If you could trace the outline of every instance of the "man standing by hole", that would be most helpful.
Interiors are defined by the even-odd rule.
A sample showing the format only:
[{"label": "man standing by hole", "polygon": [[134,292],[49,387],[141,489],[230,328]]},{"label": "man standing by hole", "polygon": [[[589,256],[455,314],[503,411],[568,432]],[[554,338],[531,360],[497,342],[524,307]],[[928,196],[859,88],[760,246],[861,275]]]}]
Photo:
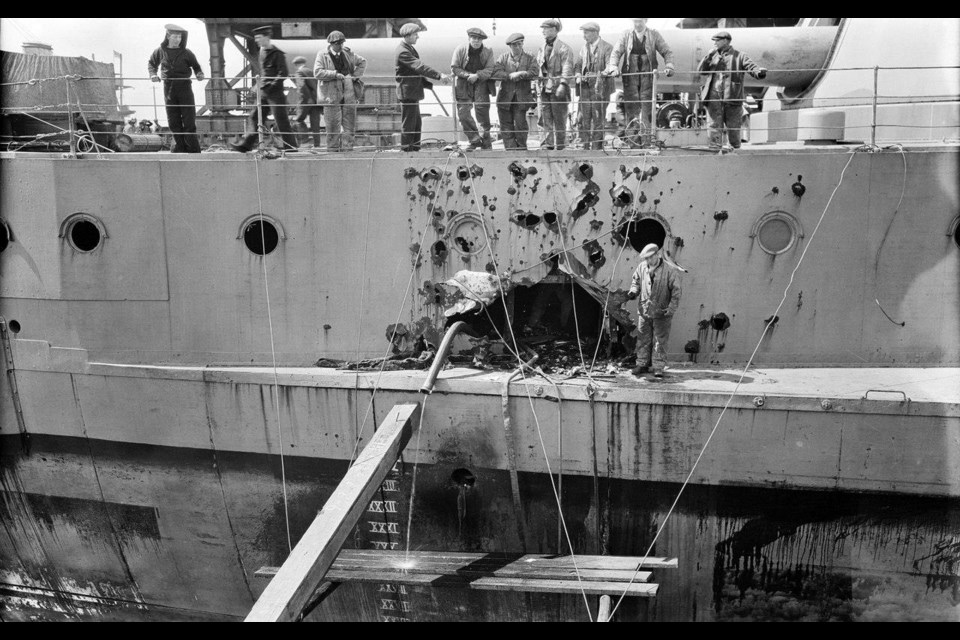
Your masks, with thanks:
[{"label": "man standing by hole", "polygon": [[[455,82],[455,95],[459,120],[470,143],[470,149],[492,150],[490,110],[491,106],[491,96],[496,95],[496,85],[492,78],[495,66],[493,50],[483,44],[489,37],[481,29],[473,28],[468,30],[469,43],[461,46],[454,52],[451,66]],[[476,112],[475,120],[471,110]]]},{"label": "man standing by hole", "polygon": [[258,133],[260,124],[261,110],[269,109],[272,114],[278,130],[282,137],[284,151],[295,151],[298,147],[295,134],[292,133],[284,84],[286,79],[290,76],[284,52],[272,44],[273,31],[272,27],[267,26],[254,29],[255,42],[259,48],[260,78],[258,90],[259,97],[257,108],[253,110],[251,117],[254,133],[247,136],[241,144],[231,146],[238,152],[250,152],[255,148],[259,139]]},{"label": "man standing by hole", "polygon": [[415,47],[419,39],[422,28],[413,22],[403,25],[400,31],[403,41],[396,50],[396,68],[397,94],[401,107],[402,126],[401,149],[405,152],[419,152],[421,148],[422,134],[422,120],[420,104],[425,97],[425,90],[434,88],[431,80],[449,83],[450,77],[424,64]]},{"label": "man standing by hole", "polygon": [[566,146],[568,118],[571,98],[570,83],[573,79],[576,56],[572,48],[558,38],[562,25],[560,19],[547,19],[541,26],[545,41],[537,56],[538,72],[538,92],[540,100],[541,120],[543,136],[541,148],[545,150],[563,150]]},{"label": "man standing by hole", "polygon": [[[318,83],[308,68],[306,58],[299,56],[293,62],[296,67],[295,81],[298,87],[298,111],[295,123],[301,135],[299,139],[303,142],[311,140],[314,148],[319,148],[321,144],[320,137],[320,118],[323,110],[318,104]],[[308,119],[310,135],[305,135]]]},{"label": "man standing by hole", "polygon": [[627,125],[628,143],[633,147],[643,146],[640,132],[652,129],[654,94],[653,74],[658,73],[660,66],[658,54],[664,59],[664,76],[673,77],[675,68],[672,49],[658,31],[647,27],[649,18],[633,18],[634,28],[624,33],[613,50],[606,73],[613,76],[623,75],[624,102]]},{"label": "man standing by hole", "polygon": [[667,362],[667,350],[673,319],[679,307],[682,294],[681,277],[680,271],[663,259],[661,248],[654,244],[647,246],[641,254],[641,263],[634,275],[631,289],[628,296],[629,300],[640,300],[639,309],[639,331],[637,365],[632,374],[639,377],[652,371],[656,378],[664,378]]},{"label": "man standing by hole", "polygon": [[613,46],[600,38],[600,27],[595,21],[582,26],[585,43],[576,64],[576,78],[580,101],[581,128],[580,129],[581,141],[585,150],[602,150],[606,131],[606,111],[615,88],[615,81],[605,73],[613,50]]},{"label": "man standing by hole", "polygon": [[187,48],[188,32],[179,26],[171,24],[166,26],[166,36],[164,42],[151,56],[148,63],[149,76],[155,84],[163,81],[164,95],[168,125],[174,137],[173,153],[183,153],[198,154],[201,150],[196,125],[196,103],[192,86],[192,77],[195,72],[197,80],[203,82],[205,78],[201,67],[194,53]]},{"label": "man standing by hole", "polygon": [[328,37],[329,49],[319,52],[314,67],[314,73],[319,83],[319,96],[324,109],[327,137],[327,147],[330,152],[352,152],[355,145],[358,105],[363,96],[364,86],[362,80],[368,62],[345,45],[346,37],[341,31],[334,31]]},{"label": "man standing by hole", "polygon": [[535,106],[536,102],[532,89],[532,82],[538,75],[536,59],[524,50],[525,38],[523,34],[515,33],[506,40],[511,52],[502,54],[495,66],[494,78],[501,81],[499,94],[497,99],[502,138],[506,150],[527,150],[529,126],[527,116],[530,109]]},{"label": "man standing by hole", "polygon": [[757,79],[766,79],[767,70],[754,63],[750,58],[732,47],[732,34],[724,31],[714,36],[715,49],[702,60],[697,71],[705,76],[701,96],[709,115],[710,145],[713,150],[722,150],[725,132],[732,148],[738,150],[741,146],[741,131],[744,114],[743,107],[745,99],[744,82],[746,73]]}]

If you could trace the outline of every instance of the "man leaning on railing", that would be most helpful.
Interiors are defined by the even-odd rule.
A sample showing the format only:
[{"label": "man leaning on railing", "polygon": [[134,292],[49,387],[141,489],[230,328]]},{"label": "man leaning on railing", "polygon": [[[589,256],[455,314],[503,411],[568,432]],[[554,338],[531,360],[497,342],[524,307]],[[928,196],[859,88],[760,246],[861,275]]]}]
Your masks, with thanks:
[{"label": "man leaning on railing", "polygon": [[726,133],[731,147],[738,150],[741,146],[741,132],[743,121],[743,106],[745,97],[744,84],[744,74],[748,73],[756,79],[765,79],[768,71],[755,63],[746,55],[731,47],[732,35],[726,31],[718,33],[713,39],[716,48],[702,60],[698,68],[698,72],[705,75],[705,83],[702,89],[701,98],[705,102],[709,118],[710,136],[710,147],[716,150],[722,149],[724,133]]}]

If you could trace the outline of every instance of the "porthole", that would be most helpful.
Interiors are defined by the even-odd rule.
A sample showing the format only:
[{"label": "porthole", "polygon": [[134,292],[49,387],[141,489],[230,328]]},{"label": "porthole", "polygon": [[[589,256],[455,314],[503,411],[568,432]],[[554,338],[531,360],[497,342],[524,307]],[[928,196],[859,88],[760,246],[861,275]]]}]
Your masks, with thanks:
[{"label": "porthole", "polygon": [[247,249],[256,256],[268,256],[275,252],[279,246],[280,242],[286,239],[281,225],[271,218],[257,214],[244,221],[238,239],[242,240]]},{"label": "porthole", "polygon": [[102,247],[104,241],[108,236],[105,228],[100,220],[87,214],[79,213],[66,218],[61,226],[60,237],[66,240],[74,251],[85,254],[93,253]]},{"label": "porthole", "polygon": [[4,220],[0,219],[0,253],[4,252],[12,241],[12,235],[8,226]]},{"label": "porthole", "polygon": [[9,331],[15,335],[21,334],[22,329],[21,324],[16,320],[11,320],[8,324]]},{"label": "porthole", "polygon": [[619,234],[628,241],[631,247],[637,252],[641,252],[648,246],[653,244],[663,248],[669,235],[667,228],[659,219],[650,217],[637,220],[631,220],[623,223],[618,230]]},{"label": "porthole", "polygon": [[947,235],[952,236],[955,244],[957,248],[960,248],[960,217],[959,217],[953,221],[951,229]]},{"label": "porthole", "polygon": [[466,256],[471,256],[479,254],[486,249],[486,235],[482,221],[474,215],[466,214],[452,221],[450,227],[451,231],[447,236],[447,244],[451,245],[459,254]]},{"label": "porthole", "polygon": [[774,256],[781,255],[793,249],[803,236],[802,228],[799,221],[791,215],[784,212],[772,212],[762,217],[754,227],[751,236],[755,239],[762,250],[767,253]]}]

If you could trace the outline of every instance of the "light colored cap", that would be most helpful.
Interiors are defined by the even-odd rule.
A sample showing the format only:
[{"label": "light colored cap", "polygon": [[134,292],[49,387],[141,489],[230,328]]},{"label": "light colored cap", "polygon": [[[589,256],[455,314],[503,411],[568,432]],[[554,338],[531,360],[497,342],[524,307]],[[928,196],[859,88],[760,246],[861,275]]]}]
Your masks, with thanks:
[{"label": "light colored cap", "polygon": [[407,37],[414,34],[418,33],[424,30],[418,25],[414,23],[407,23],[401,27],[400,32],[401,37]]},{"label": "light colored cap", "polygon": [[658,254],[662,250],[659,246],[655,244],[650,244],[641,252],[640,259],[642,260],[646,260]]},{"label": "light colored cap", "polygon": [[339,31],[333,31],[328,35],[327,39],[328,43],[333,44],[341,43],[346,41],[346,37],[345,34]]},{"label": "light colored cap", "polygon": [[508,45],[512,45],[520,42],[525,41],[525,36],[521,33],[514,33],[507,38],[506,43]]},{"label": "light colored cap", "polygon": [[550,18],[552,19],[547,19],[541,24],[541,28],[556,28],[558,32],[562,30],[562,23],[560,19],[554,18]]},{"label": "light colored cap", "polygon": [[167,32],[176,33],[187,33],[187,29],[186,29],[175,24],[168,24],[164,27]]},{"label": "light colored cap", "polygon": [[733,40],[732,36],[729,32],[723,31],[714,36],[712,40],[716,41],[723,40],[728,40],[732,41]]},{"label": "light colored cap", "polygon": [[589,22],[580,27],[580,30],[585,31],[594,31],[599,33],[601,29],[598,23],[594,22]]},{"label": "light colored cap", "polygon": [[306,64],[307,62],[306,58],[302,56],[298,56],[292,61],[294,65]]},{"label": "light colored cap", "polygon": [[473,38],[479,38],[484,40],[489,39],[487,35],[482,29],[476,28],[472,28],[467,31],[468,37]]}]

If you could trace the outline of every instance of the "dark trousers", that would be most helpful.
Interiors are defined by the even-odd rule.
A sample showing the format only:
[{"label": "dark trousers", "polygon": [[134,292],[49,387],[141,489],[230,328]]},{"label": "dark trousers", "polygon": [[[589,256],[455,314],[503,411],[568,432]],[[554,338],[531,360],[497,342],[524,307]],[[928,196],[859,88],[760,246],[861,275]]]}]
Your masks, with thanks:
[{"label": "dark trousers", "polygon": [[173,153],[188,153],[195,154],[202,153],[196,127],[196,107],[194,94],[189,79],[178,82],[169,82],[165,88],[166,113],[169,127],[174,139]]},{"label": "dark trousers", "polygon": [[501,127],[501,135],[506,149],[527,150],[529,127],[527,116],[529,106],[525,104],[499,104],[498,110]]},{"label": "dark trousers", "polygon": [[565,149],[567,137],[567,123],[569,115],[570,103],[569,99],[557,99],[554,94],[543,92],[540,97],[542,135],[541,148],[561,150]]},{"label": "dark trousers", "polygon": [[639,322],[639,331],[637,363],[639,367],[652,367],[654,371],[662,373],[667,365],[667,350],[672,326],[673,318],[656,317],[645,317],[641,314]]},{"label": "dark trousers", "polygon": [[732,102],[724,102],[721,96],[712,92],[706,105],[709,119],[710,146],[717,148],[722,147],[725,133],[732,148],[739,149],[742,143],[743,105],[742,101]]},{"label": "dark trousers", "polygon": [[593,86],[586,85],[581,88],[580,110],[581,120],[580,132],[581,140],[584,150],[603,150],[606,130],[606,111],[609,101],[609,96],[605,96]]},{"label": "dark trousers", "polygon": [[402,133],[401,140],[402,151],[407,152],[417,152],[421,150],[422,132],[422,119],[419,100],[416,102],[401,102]]},{"label": "dark trousers", "polygon": [[[469,142],[474,146],[488,149],[492,148],[491,131],[491,121],[490,116],[491,104],[488,95],[485,100],[478,99],[474,102],[457,100],[458,117]],[[476,118],[473,117],[472,111],[476,111]]]},{"label": "dark trousers", "polygon": [[[653,70],[647,58],[633,55],[628,68],[628,76],[623,79],[627,142],[632,146],[638,147],[643,143],[642,134],[651,131],[652,127],[653,107],[653,78],[650,74]],[[642,72],[645,75],[634,75]]]},{"label": "dark trousers", "polygon": [[[321,137],[320,133],[321,129],[320,122],[323,112],[323,108],[318,106],[300,106],[298,116],[295,121],[301,133],[300,138],[301,143],[312,139],[315,148],[320,148],[321,144]],[[305,133],[309,119],[309,136]]]},{"label": "dark trousers", "polygon": [[[286,96],[282,93],[274,94],[262,93],[259,106],[251,113],[251,122],[255,131],[259,129],[261,109],[269,110],[273,116],[278,130],[282,137],[284,149],[293,150],[298,148],[296,136],[292,131],[291,124],[289,118]],[[259,135],[255,133],[247,136],[241,146],[248,150],[252,150],[257,144]],[[264,113],[264,123],[266,120],[266,113]]]}]

